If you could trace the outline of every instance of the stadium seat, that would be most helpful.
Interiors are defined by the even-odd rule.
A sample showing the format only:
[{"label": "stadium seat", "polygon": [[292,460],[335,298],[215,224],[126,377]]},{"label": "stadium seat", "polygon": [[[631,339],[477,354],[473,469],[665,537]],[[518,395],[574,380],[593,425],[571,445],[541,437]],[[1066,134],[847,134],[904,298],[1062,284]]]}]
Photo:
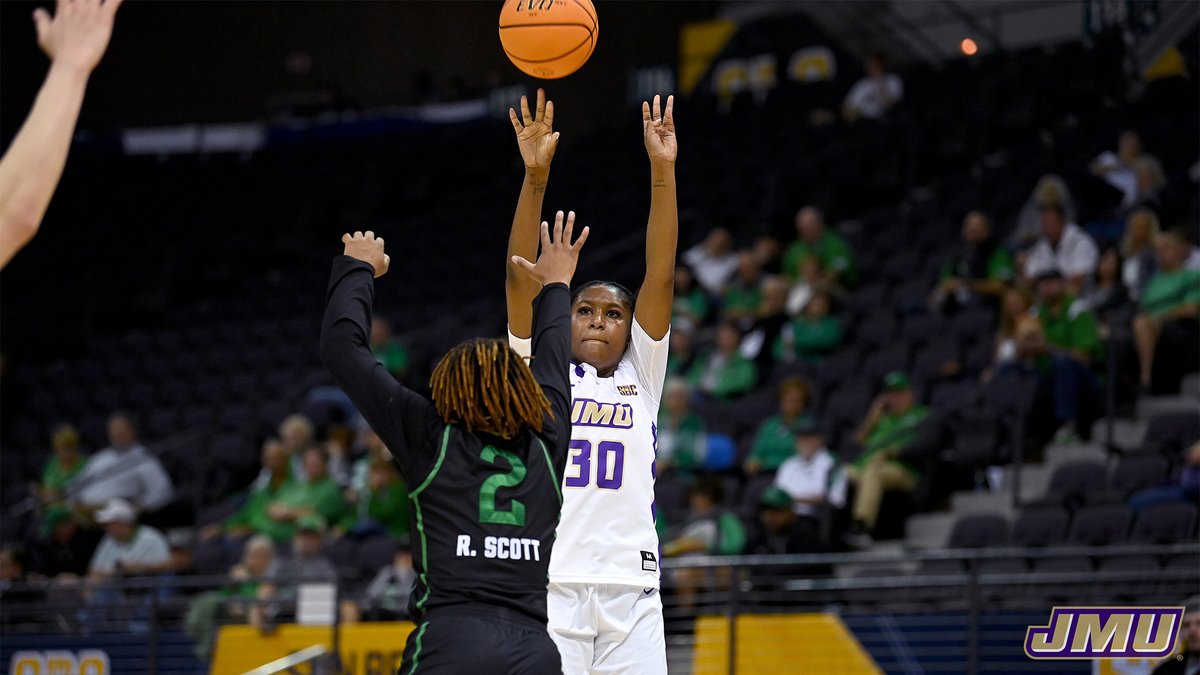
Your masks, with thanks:
[{"label": "stadium seat", "polygon": [[1193,503],[1181,502],[1156,504],[1139,511],[1135,519],[1129,538],[1131,542],[1154,545],[1159,544],[1171,544],[1191,539],[1196,530],[1197,508]]},{"label": "stadium seat", "polygon": [[1124,539],[1129,526],[1130,514],[1126,507],[1115,505],[1102,505],[1081,508],[1075,515],[1067,537],[1067,543],[1086,546],[1105,546]]},{"label": "stadium seat", "polygon": [[1070,506],[1079,504],[1085,501],[1087,493],[1104,489],[1106,468],[1099,462],[1088,460],[1079,460],[1065,463],[1057,467],[1052,475],[1044,497],[1048,502],[1062,504]]},{"label": "stadium seat", "polygon": [[1200,412],[1190,411],[1156,413],[1147,422],[1147,431],[1142,446],[1143,452],[1157,452],[1175,462],[1182,451],[1200,439]]},{"label": "stadium seat", "polygon": [[1010,543],[1014,546],[1026,548],[1051,546],[1060,544],[1064,541],[1069,520],[1069,514],[1065,509],[1055,506],[1036,506],[1024,509],[1014,523],[1010,536]]},{"label": "stadium seat", "polygon": [[1004,516],[996,514],[976,514],[961,517],[956,521],[945,545],[949,548],[984,548],[1004,545],[1008,538],[1008,522]]}]

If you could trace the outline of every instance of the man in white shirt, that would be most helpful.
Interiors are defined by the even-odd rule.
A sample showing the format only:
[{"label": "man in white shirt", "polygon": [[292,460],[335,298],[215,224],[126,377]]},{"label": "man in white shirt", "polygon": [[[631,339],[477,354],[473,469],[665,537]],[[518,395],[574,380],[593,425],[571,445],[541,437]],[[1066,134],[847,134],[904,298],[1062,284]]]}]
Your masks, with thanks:
[{"label": "man in white shirt", "polygon": [[87,508],[98,508],[114,499],[123,499],[132,503],[141,512],[153,512],[170,503],[174,495],[171,479],[161,464],[137,439],[136,429],[130,416],[124,413],[115,413],[109,418],[108,431],[110,446],[91,456],[84,468],[66,489],[71,500]]},{"label": "man in white shirt", "polygon": [[728,230],[718,227],[711,231],[702,242],[686,251],[682,256],[684,261],[692,270],[699,285],[712,296],[720,296],[738,267],[738,256],[734,249],[734,241]]},{"label": "man in white shirt", "polygon": [[904,91],[903,82],[897,74],[887,72],[886,58],[881,53],[872,53],[867,57],[866,66],[867,75],[858,81],[847,94],[843,106],[843,116],[850,123],[860,118],[871,119],[881,119],[897,104],[903,99]]},{"label": "man in white shirt", "polygon": [[827,498],[830,474],[835,464],[833,456],[825,446],[823,436],[815,421],[804,415],[793,425],[796,453],[781,464],[776,474],[775,485],[793,499],[793,511],[799,516],[818,517],[819,507],[825,503]]},{"label": "man in white shirt", "polygon": [[1099,260],[1099,249],[1094,240],[1076,224],[1066,222],[1061,205],[1049,203],[1039,207],[1043,233],[1025,257],[1022,267],[1023,274],[1027,280],[1032,280],[1049,271],[1058,270],[1067,280],[1068,286],[1073,294],[1078,294],[1095,271]]},{"label": "man in white shirt", "polygon": [[169,544],[163,534],[154,528],[136,524],[136,512],[132,504],[122,499],[113,499],[97,512],[96,520],[104,527],[106,534],[99,544],[89,564],[89,577],[96,579],[109,578],[120,575],[140,575],[167,571],[171,564]]}]

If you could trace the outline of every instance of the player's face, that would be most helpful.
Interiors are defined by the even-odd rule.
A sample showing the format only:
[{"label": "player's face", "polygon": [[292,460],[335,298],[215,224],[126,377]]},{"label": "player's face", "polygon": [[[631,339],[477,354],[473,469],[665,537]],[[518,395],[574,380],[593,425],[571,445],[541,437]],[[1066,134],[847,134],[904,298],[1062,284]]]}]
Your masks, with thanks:
[{"label": "player's face", "polygon": [[620,301],[619,296],[612,290],[603,286],[593,286],[580,293],[574,304],[572,318],[573,358],[593,366],[601,376],[607,376],[615,370],[625,351],[629,339],[633,317],[629,307]]}]

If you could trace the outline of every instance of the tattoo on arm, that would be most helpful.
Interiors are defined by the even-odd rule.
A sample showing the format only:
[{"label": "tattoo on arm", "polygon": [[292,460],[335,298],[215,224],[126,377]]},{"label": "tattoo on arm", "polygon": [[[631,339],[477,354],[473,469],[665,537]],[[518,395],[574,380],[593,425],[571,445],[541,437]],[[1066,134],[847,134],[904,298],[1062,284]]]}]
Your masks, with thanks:
[{"label": "tattoo on arm", "polygon": [[666,180],[662,178],[657,178],[653,180],[652,187],[656,188],[666,187]]}]

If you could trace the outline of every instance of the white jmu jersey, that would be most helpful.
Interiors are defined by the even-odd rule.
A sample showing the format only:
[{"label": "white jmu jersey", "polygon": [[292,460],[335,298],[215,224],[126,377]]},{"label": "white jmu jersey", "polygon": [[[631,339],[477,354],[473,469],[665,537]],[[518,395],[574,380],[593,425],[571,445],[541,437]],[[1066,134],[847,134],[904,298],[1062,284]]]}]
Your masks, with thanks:
[{"label": "white jmu jersey", "polygon": [[[659,341],[652,340],[634,319],[629,348],[612,377],[599,378],[591,365],[570,363],[572,394],[571,443],[563,479],[563,506],[549,569],[551,583],[619,584],[649,588],[659,588],[658,554],[659,546],[655,527],[654,476],[658,410],[666,371],[669,332]],[[529,354],[529,341],[510,336],[510,345],[521,354]]]}]

